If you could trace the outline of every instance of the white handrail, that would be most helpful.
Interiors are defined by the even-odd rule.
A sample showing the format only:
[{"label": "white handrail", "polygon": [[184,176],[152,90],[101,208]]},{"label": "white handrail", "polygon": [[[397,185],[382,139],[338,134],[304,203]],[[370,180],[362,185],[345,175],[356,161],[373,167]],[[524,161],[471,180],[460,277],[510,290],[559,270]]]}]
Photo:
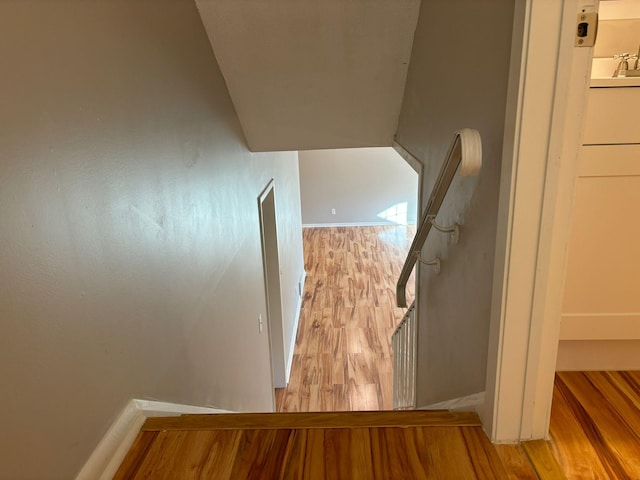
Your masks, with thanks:
[{"label": "white handrail", "polygon": [[474,176],[479,173],[482,163],[482,147],[480,135],[477,130],[465,128],[455,132],[454,136],[426,206],[423,212],[420,224],[418,228],[397,283],[396,294],[397,307],[407,307],[406,294],[406,286],[415,265],[420,256],[421,251],[433,224],[432,220],[436,217],[457,170],[460,166],[460,176]]}]

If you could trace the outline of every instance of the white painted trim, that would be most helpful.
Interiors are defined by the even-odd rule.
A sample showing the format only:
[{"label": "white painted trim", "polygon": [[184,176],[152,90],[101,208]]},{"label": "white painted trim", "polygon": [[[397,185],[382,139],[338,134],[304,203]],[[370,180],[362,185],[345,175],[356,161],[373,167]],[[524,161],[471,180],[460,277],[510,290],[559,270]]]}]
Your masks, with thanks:
[{"label": "white painted trim", "polygon": [[560,334],[560,340],[640,340],[640,313],[605,313],[585,314],[577,313],[575,314],[563,314],[561,323]]},{"label": "white painted trim", "polygon": [[146,418],[157,416],[178,416],[184,414],[207,414],[234,413],[229,411],[212,408],[170,403],[151,400],[131,399],[109,428],[77,476],[75,480],[107,480],[113,477],[136,438]]},{"label": "white painted trim", "polygon": [[144,399],[135,399],[133,400],[140,411],[144,414],[146,418],[162,416],[179,416],[185,414],[210,414],[235,413],[235,412],[211,406],[205,407],[181,404]]},{"label": "white painted trim", "polygon": [[[277,210],[276,188],[275,180],[271,179],[258,197],[258,207],[264,283],[265,291],[267,332],[269,340],[272,388],[281,388],[286,386],[286,369],[283,302],[282,301],[281,268]],[[268,207],[272,203],[272,207]]]},{"label": "white painted trim", "polygon": [[109,479],[113,477],[127,452],[133,443],[146,418],[144,414],[139,408],[135,400],[130,400],[125,407],[107,431],[77,476],[75,480]]},{"label": "white painted trim", "polygon": [[424,189],[422,178],[424,170],[424,164],[419,158],[415,156],[399,143],[395,141],[393,143],[393,147],[396,151],[418,174],[418,187],[417,210],[417,219],[421,218],[423,201]]},{"label": "white painted trim", "polygon": [[578,153],[582,131],[582,120],[593,48],[573,48],[573,39],[577,12],[587,0],[566,0],[562,2],[538,2],[531,0],[519,0],[516,4],[512,55],[501,180],[489,351],[486,383],[487,399],[482,418],[485,429],[494,442],[507,443],[547,437],[558,343],[566,258],[575,178],[578,171]]},{"label": "white painted trim", "polygon": [[422,173],[423,163],[415,156],[408,151],[405,147],[398,143],[399,142],[394,141],[393,144],[394,149],[419,175]]},{"label": "white painted trim", "polygon": [[285,372],[286,376],[286,384],[288,385],[290,378],[294,352],[295,350],[295,344],[297,336],[299,322],[304,292],[304,286],[306,279],[306,270],[303,270],[302,275],[300,281],[302,286],[302,290],[300,293],[297,306],[295,319],[294,320],[294,325],[292,331],[292,336],[290,340],[289,351]]},{"label": "white painted trim", "polygon": [[[546,164],[540,233],[529,338],[525,389],[520,439],[540,439],[548,437],[563,300],[568,248],[572,220],[574,192],[580,165],[579,157],[582,141],[593,53],[593,48],[573,47],[576,19],[580,9],[587,6],[598,6],[598,0],[565,0],[563,12],[555,86],[554,109],[550,124],[549,147]],[[541,37],[549,35],[546,19],[539,19],[538,30]],[[541,128],[537,125],[530,128]]]},{"label": "white painted trim", "polygon": [[[379,226],[396,226],[401,227],[406,225],[397,224],[392,222],[351,222],[347,223],[329,223],[307,224],[303,224],[301,228],[312,228],[335,227],[356,227]],[[414,224],[408,224],[413,226]]]},{"label": "white painted trim", "polygon": [[556,368],[559,371],[601,371],[624,370],[640,370],[640,340],[585,340],[583,341],[561,341],[559,345]]},{"label": "white painted trim", "polygon": [[418,410],[443,410],[463,412],[467,412],[471,411],[480,412],[484,406],[485,398],[485,392],[479,392],[477,393],[441,402],[418,408]]}]

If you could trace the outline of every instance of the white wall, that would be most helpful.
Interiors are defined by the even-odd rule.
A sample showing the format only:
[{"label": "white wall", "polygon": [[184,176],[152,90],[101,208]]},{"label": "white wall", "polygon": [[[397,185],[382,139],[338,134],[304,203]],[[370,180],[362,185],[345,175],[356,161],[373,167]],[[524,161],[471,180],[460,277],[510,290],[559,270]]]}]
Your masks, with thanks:
[{"label": "white wall", "polygon": [[[302,221],[304,225],[331,224],[365,224],[370,223],[395,224],[378,215],[386,211],[388,216],[394,214],[388,210],[396,206],[401,210],[406,207],[406,224],[415,224],[417,215],[418,175],[412,167],[390,147],[368,148],[304,151],[299,152]],[[332,209],[336,211],[334,216]]]},{"label": "white wall", "polygon": [[423,193],[428,198],[454,132],[465,127],[479,129],[483,145],[483,166],[478,178],[456,177],[438,218],[442,224],[462,223],[460,244],[447,245],[448,236],[432,232],[423,253],[424,257],[441,256],[442,270],[437,276],[430,267],[422,269],[419,309],[417,405],[425,405],[484,391],[485,381],[501,158],[513,17],[513,2],[501,0],[424,0],[421,7],[396,141],[425,163]]},{"label": "white wall", "polygon": [[132,397],[239,410],[267,411],[273,408],[267,333],[259,334],[257,316],[266,311],[261,255],[257,196],[273,177],[278,195],[284,307],[291,331],[297,299],[296,285],[303,269],[297,157],[295,153],[251,154],[245,145],[240,126],[196,9],[190,0],[82,2],[25,1],[0,3],[0,55],[3,73],[0,77],[0,297],[0,377],[4,382],[0,399],[0,479],[73,478],[115,416]]}]

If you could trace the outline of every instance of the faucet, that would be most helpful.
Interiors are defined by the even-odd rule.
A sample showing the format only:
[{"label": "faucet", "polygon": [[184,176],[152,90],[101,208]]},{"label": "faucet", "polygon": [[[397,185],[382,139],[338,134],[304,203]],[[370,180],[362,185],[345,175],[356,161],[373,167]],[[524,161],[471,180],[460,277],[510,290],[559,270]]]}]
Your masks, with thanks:
[{"label": "faucet", "polygon": [[617,54],[612,57],[615,59],[619,59],[620,61],[616,69],[613,74],[613,77],[626,77],[627,72],[629,69],[629,59],[636,59],[636,67],[637,65],[637,60],[638,56],[637,54],[621,53],[622,54]]}]

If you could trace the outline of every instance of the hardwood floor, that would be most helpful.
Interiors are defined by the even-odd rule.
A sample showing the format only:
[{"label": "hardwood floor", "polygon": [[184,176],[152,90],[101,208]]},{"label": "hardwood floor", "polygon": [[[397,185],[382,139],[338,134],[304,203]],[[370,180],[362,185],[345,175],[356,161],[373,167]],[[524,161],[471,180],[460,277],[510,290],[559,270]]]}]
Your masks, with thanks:
[{"label": "hardwood floor", "polygon": [[[395,307],[395,283],[415,229],[403,227],[363,227],[355,228],[312,228],[304,230],[306,281],[289,388],[277,390],[277,411],[289,412],[280,417],[266,414],[222,415],[148,419],[114,479],[167,478],[314,478],[491,479],[640,479],[640,372],[563,372],[556,374],[549,441],[528,442],[521,445],[490,445],[473,413],[463,417],[447,412],[381,412],[335,413],[339,411],[389,410],[392,405],[392,365],[391,334],[405,312]],[[429,421],[411,415],[435,415]],[[296,413],[330,411],[334,413]],[[409,296],[413,298],[411,280]]]},{"label": "hardwood floor", "polygon": [[640,478],[640,372],[559,372],[556,377],[552,409],[550,434],[552,450],[568,479],[614,479],[619,480]]},{"label": "hardwood floor", "polygon": [[151,419],[147,421],[114,479],[198,479],[202,478],[229,479],[444,479],[508,479],[500,458],[479,425],[478,415],[443,412],[352,412],[346,413],[316,413],[186,416],[169,419]]},{"label": "hardwood floor", "polygon": [[483,433],[476,415],[445,412],[357,412],[258,414],[191,416],[148,419],[115,478],[119,479],[158,478],[319,478],[486,479],[505,478],[511,480],[600,479],[623,480],[640,478],[640,372],[561,372],[556,375],[550,428],[551,441],[526,442],[521,445],[491,445]]},{"label": "hardwood floor", "polygon": [[[303,233],[305,268],[307,273],[289,386],[285,389],[276,389],[276,404],[278,412],[385,410],[392,408],[392,360],[391,335],[406,310],[395,307],[395,286],[409,247],[415,233],[415,226],[385,226],[381,227],[344,227],[304,228]],[[414,295],[414,283],[412,278],[407,289],[410,302]]]}]

